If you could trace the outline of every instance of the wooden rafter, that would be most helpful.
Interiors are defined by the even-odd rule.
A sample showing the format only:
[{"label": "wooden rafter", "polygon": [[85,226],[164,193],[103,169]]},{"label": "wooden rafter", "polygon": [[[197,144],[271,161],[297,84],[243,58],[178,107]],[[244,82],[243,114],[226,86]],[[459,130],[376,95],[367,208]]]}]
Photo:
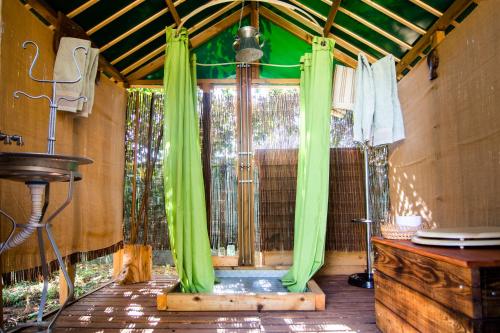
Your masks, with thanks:
[{"label": "wooden rafter", "polygon": [[[355,54],[362,52],[363,51],[335,34],[329,33],[328,37],[335,39],[336,43],[346,49]],[[302,24],[307,26],[307,21],[299,14],[287,8],[282,7],[278,6],[273,6],[285,14]],[[367,56],[367,57],[370,62],[374,62],[378,59],[368,53],[364,52]],[[322,29],[314,28],[316,27],[310,27],[314,30],[319,34],[323,33]],[[291,23],[287,21],[276,13],[277,17],[273,17],[277,20],[284,20],[291,24]],[[270,16],[273,16],[274,13],[269,13],[265,12]],[[285,25],[290,26],[286,22]]]},{"label": "wooden rafter", "polygon": [[122,54],[117,58],[110,62],[113,64],[113,65],[117,63],[126,58],[154,40],[164,35],[165,33],[165,29],[162,29],[162,30],[158,32],[152,36],[141,42],[141,43],[130,49],[126,52]]},{"label": "wooden rafter", "polygon": [[438,17],[440,17],[444,14],[435,8],[420,0],[408,0],[411,2],[421,8],[434,15]]},{"label": "wooden rafter", "polygon": [[76,16],[84,11],[95,4],[101,0],[88,0],[83,4],[78,7],[66,15],[68,18],[72,18]]},{"label": "wooden rafter", "polygon": [[323,36],[327,36],[330,32],[332,26],[336,15],[339,9],[342,0],[334,0],[332,3],[323,31]]},{"label": "wooden rafter", "polygon": [[[127,31],[121,35],[117,37],[100,48],[100,51],[103,52],[119,42],[142,28],[155,20],[168,12],[168,8],[166,7],[161,10]],[[174,6],[176,7],[181,4],[185,2],[187,0],[178,0],[174,2]]]},{"label": "wooden rafter", "polygon": [[398,75],[402,73],[415,59],[432,41],[432,36],[434,36],[436,31],[441,30],[445,30],[450,23],[464,10],[475,0],[456,0],[431,27],[424,36],[421,37],[410,51],[405,55],[397,66],[396,65]]},{"label": "wooden rafter", "polygon": [[[333,27],[349,35],[360,42],[370,47],[375,50],[384,55],[388,55],[390,53],[388,51],[371,42],[355,33],[349,30],[342,26],[338,25],[334,23]],[[348,43],[333,33],[332,37],[336,40],[338,44],[350,50],[351,52],[358,53],[362,51],[364,53],[368,53],[365,51],[363,51],[358,48],[353,47],[352,44]],[[274,6],[284,12],[291,17],[297,20],[303,24],[307,25],[302,16],[287,8],[276,6]],[[321,14],[315,11],[304,5],[300,5],[307,11],[311,14],[316,16],[321,19],[325,21],[327,18]],[[374,62],[374,58],[368,55],[370,62]],[[401,60],[399,58],[395,57],[396,62]],[[296,0],[289,0],[295,4]],[[319,33],[323,33],[323,31],[318,31]]]},{"label": "wooden rafter", "polygon": [[[42,0],[27,0],[26,5],[28,9],[33,9],[47,21],[53,28],[55,28],[57,21],[57,13],[53,10]],[[101,55],[99,55],[99,65],[104,71],[113,77],[116,81],[127,83],[126,78],[113,66]],[[75,22],[68,18],[75,26],[79,26]]]},{"label": "wooden rafter", "polygon": [[[313,37],[310,33],[302,29],[270,10],[264,7],[261,7],[260,14],[267,19],[298,37],[308,43],[312,43]],[[340,61],[352,67],[356,67],[357,61],[349,56],[338,50],[339,49],[334,49],[334,57]]]},{"label": "wooden rafter", "polygon": [[164,44],[159,47],[150,53],[140,59],[121,71],[122,74],[125,75],[131,72],[145,63],[158,55],[163,52],[165,52],[166,46],[166,44]]},{"label": "wooden rafter", "polygon": [[420,34],[423,35],[427,32],[423,29],[409,21],[403,18],[372,0],[360,0],[364,3],[381,12],[387,16],[402,24]]},{"label": "wooden rafter", "polygon": [[87,35],[91,35],[104,27],[113,21],[134,8],[145,1],[146,0],[136,0],[131,3],[104,20],[92,28],[87,31]]},{"label": "wooden rafter", "polygon": [[[209,27],[202,32],[191,38],[191,47],[195,48],[210,39],[239,21],[240,11],[233,13],[215,24]],[[150,62],[131,74],[127,76],[127,79],[134,81],[134,80],[138,80],[147,75],[161,68],[164,64],[165,59],[165,55],[163,55]],[[243,11],[243,16],[248,16],[250,12],[250,7],[246,5]]]},{"label": "wooden rafter", "polygon": [[[224,7],[215,13],[206,18],[188,29],[188,33],[191,34],[198,30],[205,25],[209,23],[220,16],[224,14],[239,4],[237,3],[232,3],[229,5]],[[126,52],[115,59],[110,63],[115,64],[124,59],[151,42],[165,33],[165,29],[163,29],[134,47],[130,49]],[[180,0],[173,4],[175,5],[180,4],[186,0]],[[141,66],[143,62],[139,62],[133,63],[138,65],[136,68]],[[175,27],[175,24],[170,26],[171,27]]]},{"label": "wooden rafter", "polygon": [[103,52],[113,46],[119,42],[132,34],[148,24],[152,22],[163,15],[167,13],[167,8],[163,9],[152,16],[151,16],[137,25],[126,31],[126,32],[112,40],[100,48],[100,51]]},{"label": "wooden rafter", "polygon": [[407,49],[411,49],[411,45],[403,41],[386,31],[380,28],[374,24],[368,21],[346,9],[340,6],[339,11],[355,20],[371,29],[390,40],[399,45]]},{"label": "wooden rafter", "polygon": [[166,0],[166,4],[171,14],[174,19],[175,23],[178,26],[180,24],[181,20],[179,15],[172,0]]}]

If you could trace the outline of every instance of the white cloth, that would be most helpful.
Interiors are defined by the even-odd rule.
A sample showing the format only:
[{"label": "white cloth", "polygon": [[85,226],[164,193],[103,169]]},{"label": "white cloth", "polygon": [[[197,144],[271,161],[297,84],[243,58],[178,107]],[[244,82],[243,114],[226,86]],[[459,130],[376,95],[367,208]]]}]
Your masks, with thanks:
[{"label": "white cloth", "polygon": [[367,143],[373,146],[388,144],[401,140],[405,138],[402,113],[397,91],[397,84],[394,57],[389,55],[377,61],[371,67],[365,55],[360,53],[358,56],[358,66],[356,70],[356,96],[353,114],[354,120],[354,125],[353,132],[355,142]]},{"label": "white cloth", "polygon": [[95,80],[98,68],[99,49],[95,48],[91,48],[88,55],[88,65],[85,72],[85,77],[82,95],[88,98],[86,102],[81,101],[81,105],[79,102],[79,110],[82,110],[78,114],[79,116],[86,117],[91,113],[94,100]]},{"label": "white cloth", "polygon": [[[82,75],[82,79],[75,83],[68,84],[62,83],[56,85],[57,93],[55,102],[61,97],[73,99],[81,96],[83,90],[85,74],[85,70],[87,67],[88,58],[83,50],[77,50],[75,54],[76,64],[73,58],[73,51],[77,46],[82,46],[89,50],[91,41],[68,37],[63,37],[60,42],[54,66],[54,80],[59,81],[72,81],[78,78],[78,71],[76,65],[77,64],[80,69]],[[59,100],[58,105],[58,110],[73,112],[77,112],[78,108],[78,101],[71,101]]]},{"label": "white cloth", "polygon": [[401,140],[405,138],[403,119],[399,98],[398,98],[395,62],[393,55],[389,55],[379,60],[372,65],[375,93],[375,107],[373,129],[372,145],[375,146],[392,143]]},{"label": "white cloth", "polygon": [[355,70],[352,68],[336,64],[334,72],[333,92],[332,107],[334,114],[345,115],[346,111],[351,111],[354,109],[355,97]]},{"label": "white cloth", "polygon": [[364,54],[360,53],[358,56],[358,65],[356,69],[355,86],[356,88],[355,97],[356,95],[353,113],[353,140],[356,142],[365,143],[371,140],[372,134],[374,107],[375,103],[373,74],[368,60]]}]

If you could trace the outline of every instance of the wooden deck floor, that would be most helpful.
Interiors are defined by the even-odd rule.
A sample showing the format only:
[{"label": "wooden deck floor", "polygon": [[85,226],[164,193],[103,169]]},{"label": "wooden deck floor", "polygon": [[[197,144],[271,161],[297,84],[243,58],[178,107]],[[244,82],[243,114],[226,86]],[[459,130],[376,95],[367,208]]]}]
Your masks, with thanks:
[{"label": "wooden deck floor", "polygon": [[56,331],[101,332],[178,332],[379,332],[375,325],[373,291],[349,286],[345,275],[316,279],[327,296],[326,301],[327,311],[319,312],[242,312],[157,312],[156,307],[156,296],[162,289],[171,285],[172,281],[164,277],[157,277],[153,282],[126,286],[110,285],[78,301],[66,309],[58,320]]}]

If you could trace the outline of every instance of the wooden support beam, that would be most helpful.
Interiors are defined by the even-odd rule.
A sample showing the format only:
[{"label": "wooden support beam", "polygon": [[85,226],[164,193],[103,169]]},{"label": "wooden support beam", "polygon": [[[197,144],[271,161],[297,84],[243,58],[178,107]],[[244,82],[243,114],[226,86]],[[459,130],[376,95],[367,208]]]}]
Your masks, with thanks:
[{"label": "wooden support beam", "polygon": [[[57,13],[43,0],[27,0],[25,7],[28,9],[33,9],[40,15],[51,25],[48,27],[54,30],[57,24]],[[127,86],[127,81],[125,77],[101,55],[99,55],[99,65],[105,73],[119,82],[124,82]],[[83,30],[77,23],[68,18],[69,21],[76,27]]]},{"label": "wooden support beam", "polygon": [[372,0],[360,0],[364,3],[379,11],[393,19],[398,22],[404,25],[418,33],[422,35],[423,35],[427,32],[426,31],[418,26],[407,20],[402,18],[402,17],[380,5]]},{"label": "wooden support beam", "polygon": [[435,8],[420,0],[409,0],[409,1],[428,12],[438,17],[440,17],[444,14]]},{"label": "wooden support beam", "polygon": [[[335,24],[332,25],[337,29],[345,33],[356,39],[362,43],[383,54],[388,56],[389,52],[360,36],[342,26]],[[328,36],[334,38],[339,45],[343,47],[356,54],[360,52],[366,53],[368,58],[371,63],[377,60],[377,59],[365,51],[360,49],[341,38],[335,34],[329,34]],[[304,18],[300,15],[290,9],[279,6],[274,6],[283,12],[301,23],[306,26],[309,26]],[[320,14],[302,5],[309,13],[326,20],[326,18]],[[310,28],[321,34],[324,32],[319,30],[318,30],[313,27]],[[401,60],[395,56],[396,62]],[[293,2],[296,0],[290,0]]]},{"label": "wooden support beam", "polygon": [[[59,303],[62,304],[68,299],[69,293],[69,288],[67,284],[61,269],[59,269]],[[71,263],[70,263],[67,259],[65,263],[66,265],[66,269],[69,276],[72,284],[74,285],[75,281],[76,271],[76,265]]]},{"label": "wooden support beam", "polygon": [[239,5],[239,3],[238,2],[234,2],[227,5],[225,6],[216,12],[204,19],[195,24],[188,29],[188,34],[192,34],[221,16],[225,14],[235,7]]},{"label": "wooden support beam", "polygon": [[[309,43],[312,43],[313,37],[310,33],[302,29],[270,10],[264,7],[261,7],[260,14],[267,19],[271,21],[281,27],[287,30],[299,38]],[[356,67],[357,61],[349,56],[345,54],[337,49],[334,49],[334,57],[340,61],[352,67]]]},{"label": "wooden support beam", "polygon": [[153,58],[159,55],[160,53],[165,52],[166,47],[166,43],[165,43],[150,53],[140,59],[121,71],[122,74],[125,75],[131,72]]},{"label": "wooden support beam", "polygon": [[[191,44],[193,49],[199,46],[239,21],[240,12],[238,11],[228,16],[222,20],[215,24],[209,27],[202,32],[198,34],[191,38]],[[157,70],[163,66],[165,59],[165,55],[156,59],[138,70],[127,77],[129,79],[133,81],[134,80],[140,79],[153,71]],[[245,6],[243,13],[243,17],[247,16],[250,12],[249,6]]]},{"label": "wooden support beam", "polygon": [[81,13],[95,4],[101,0],[89,0],[84,3],[66,15],[68,18],[72,18],[76,16]]},{"label": "wooden support beam", "polygon": [[119,42],[132,34],[155,20],[168,12],[167,8],[165,8],[151,16],[137,25],[126,31],[126,32],[112,40],[100,48],[100,51],[103,52],[113,46]]},{"label": "wooden support beam", "polygon": [[[165,28],[154,35],[145,40],[138,45],[130,49],[111,62],[113,65],[119,62],[135,52],[151,42],[156,39],[164,35],[165,35]],[[173,27],[173,25],[170,26]]]},{"label": "wooden support beam", "polygon": [[166,3],[169,10],[171,14],[174,19],[175,23],[178,26],[180,24],[181,20],[179,15],[172,0],[166,0]]},{"label": "wooden support beam", "polygon": [[370,22],[350,11],[340,6],[339,11],[355,20],[371,29],[390,40],[407,49],[411,49],[411,45],[403,41],[386,31],[380,28],[376,25]]},{"label": "wooden support beam", "polygon": [[472,0],[456,0],[443,14],[430,28],[425,35],[420,38],[411,50],[406,53],[405,55],[397,65],[396,67],[398,75],[402,73],[415,59],[431,42],[432,36],[439,30],[445,30],[451,22],[453,20],[474,1]]},{"label": "wooden support beam", "polygon": [[113,21],[131,10],[145,1],[146,0],[135,0],[135,1],[126,6],[109,17],[92,28],[87,31],[87,35],[91,35],[104,27]]},{"label": "wooden support beam", "polygon": [[332,3],[323,31],[323,36],[327,37],[329,33],[334,21],[336,15],[338,11],[340,6],[341,0],[334,0]]},{"label": "wooden support beam", "polygon": [[[258,2],[251,2],[250,5],[251,10],[250,14],[251,26],[255,27],[259,32],[260,30],[259,13],[260,8]],[[252,79],[258,79],[260,76],[260,66],[252,65],[251,64]],[[259,41],[262,42],[262,36]],[[259,63],[260,60],[255,61]]]}]

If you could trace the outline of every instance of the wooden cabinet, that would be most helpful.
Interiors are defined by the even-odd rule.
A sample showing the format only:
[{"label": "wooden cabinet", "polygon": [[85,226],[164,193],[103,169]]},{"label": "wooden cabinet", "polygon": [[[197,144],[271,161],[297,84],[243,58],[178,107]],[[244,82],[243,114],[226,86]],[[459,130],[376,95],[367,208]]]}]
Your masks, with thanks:
[{"label": "wooden cabinet", "polygon": [[377,326],[384,332],[500,332],[500,248],[464,249],[420,246],[407,241],[388,240],[374,237],[375,253],[375,307]]}]

